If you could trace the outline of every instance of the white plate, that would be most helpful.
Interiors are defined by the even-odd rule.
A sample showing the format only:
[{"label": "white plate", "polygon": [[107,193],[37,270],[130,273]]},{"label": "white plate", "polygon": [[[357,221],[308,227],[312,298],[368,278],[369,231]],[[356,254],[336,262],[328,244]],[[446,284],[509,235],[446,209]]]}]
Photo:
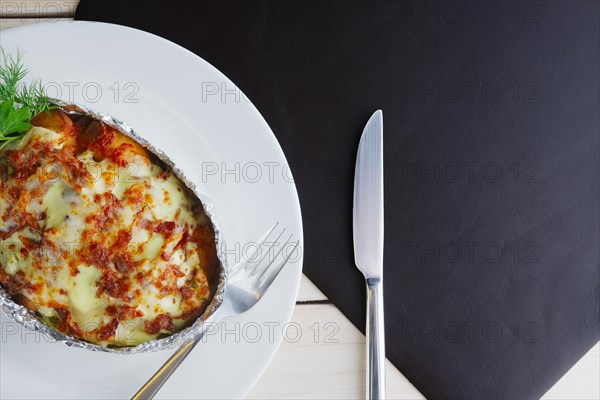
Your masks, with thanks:
[{"label": "white plate", "polygon": [[[46,85],[48,95],[81,104],[123,120],[154,145],[166,152],[193,182],[214,201],[217,220],[225,237],[229,264],[233,265],[269,227],[277,221],[302,241],[301,214],[296,190],[283,153],[274,135],[258,111],[230,80],[202,59],[174,43],[144,32],[111,24],[84,22],[61,22],[32,25],[1,31],[0,44],[8,54],[14,54],[19,49],[30,72],[28,78],[40,77]],[[302,254],[286,266],[262,301],[248,313],[216,326],[160,391],[158,398],[239,398],[244,396],[258,379],[274,355],[284,335],[293,341],[299,333],[294,325],[288,325],[297,295],[301,273]],[[49,342],[37,333],[25,331],[2,313],[0,350],[0,399],[69,398],[129,398],[170,355],[172,351],[126,356],[96,353]]]}]

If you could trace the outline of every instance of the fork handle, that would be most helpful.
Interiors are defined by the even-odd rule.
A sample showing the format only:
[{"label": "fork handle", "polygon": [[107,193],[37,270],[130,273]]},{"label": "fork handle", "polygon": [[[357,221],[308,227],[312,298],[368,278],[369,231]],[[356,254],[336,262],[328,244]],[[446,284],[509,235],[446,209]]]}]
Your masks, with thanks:
[{"label": "fork handle", "polygon": [[384,323],[383,296],[383,287],[381,279],[370,279],[366,279],[367,287],[367,319],[366,323],[367,355],[366,361],[367,373],[367,398],[372,400],[379,399],[385,399],[385,346]]},{"label": "fork handle", "polygon": [[130,400],[148,400],[152,399],[172,374],[175,371],[190,352],[199,342],[203,335],[199,335],[181,346],[159,369]]}]

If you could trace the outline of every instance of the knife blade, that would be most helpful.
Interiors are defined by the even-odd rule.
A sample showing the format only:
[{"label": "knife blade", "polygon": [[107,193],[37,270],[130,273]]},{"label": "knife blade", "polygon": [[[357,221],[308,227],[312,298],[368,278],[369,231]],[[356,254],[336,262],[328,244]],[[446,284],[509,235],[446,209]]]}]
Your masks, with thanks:
[{"label": "knife blade", "polygon": [[356,265],[367,278],[377,278],[382,276],[383,262],[383,157],[383,118],[382,111],[378,110],[371,116],[364,129],[361,137],[357,155],[354,185],[353,227],[354,235],[354,249]]},{"label": "knife blade", "polygon": [[353,231],[355,262],[358,268],[365,277],[367,288],[367,318],[366,325],[367,347],[367,382],[366,393],[368,399],[385,399],[385,346],[383,300],[383,252],[384,228],[383,139],[383,114],[381,110],[377,110],[371,117],[364,128],[358,148],[355,172],[353,209]]}]

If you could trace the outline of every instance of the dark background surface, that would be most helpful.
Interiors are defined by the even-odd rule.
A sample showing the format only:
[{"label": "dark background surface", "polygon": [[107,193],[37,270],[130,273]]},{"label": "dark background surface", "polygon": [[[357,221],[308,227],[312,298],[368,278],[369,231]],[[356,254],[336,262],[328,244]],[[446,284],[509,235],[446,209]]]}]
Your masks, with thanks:
[{"label": "dark background surface", "polygon": [[361,131],[370,114],[379,107],[384,111],[385,171],[385,283],[387,356],[427,398],[535,398],[547,391],[599,338],[599,168],[599,47],[600,3],[593,1],[414,2],[176,1],[81,1],[76,19],[114,22],[155,33],[190,49],[226,74],[247,94],[273,129],[293,169],[302,207],[306,243],[304,271],[350,320],[364,330],[364,283],[353,262],[351,209],[355,155]]}]

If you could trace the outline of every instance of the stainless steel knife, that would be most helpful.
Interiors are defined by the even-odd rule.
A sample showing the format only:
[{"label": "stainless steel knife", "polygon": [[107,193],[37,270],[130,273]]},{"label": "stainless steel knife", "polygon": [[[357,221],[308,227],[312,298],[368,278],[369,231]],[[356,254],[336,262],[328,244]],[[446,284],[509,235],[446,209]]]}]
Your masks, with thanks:
[{"label": "stainless steel knife", "polygon": [[364,128],[360,141],[357,155],[354,186],[353,219],[353,228],[355,263],[365,277],[367,288],[367,315],[366,326],[367,348],[367,399],[385,399],[385,347],[383,297],[383,252],[384,230],[383,153],[383,115],[381,110],[377,110],[371,117]]}]

